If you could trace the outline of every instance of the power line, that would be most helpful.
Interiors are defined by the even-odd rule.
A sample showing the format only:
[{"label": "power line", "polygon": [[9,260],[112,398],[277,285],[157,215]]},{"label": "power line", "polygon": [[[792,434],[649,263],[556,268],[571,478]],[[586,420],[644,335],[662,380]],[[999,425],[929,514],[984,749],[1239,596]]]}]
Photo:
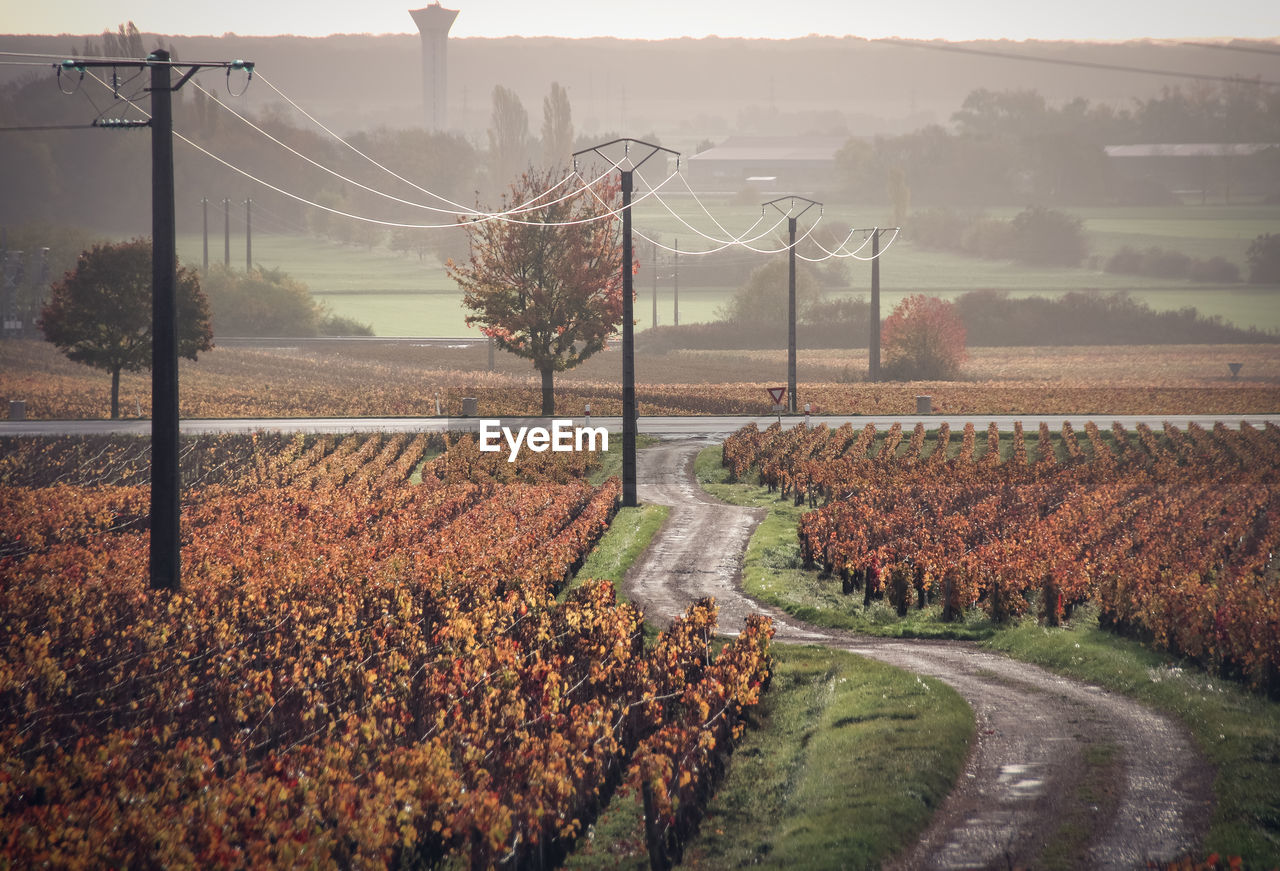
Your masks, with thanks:
[{"label": "power line", "polygon": [[[370,193],[410,207],[467,218],[472,222],[498,220],[520,223],[546,225],[550,222],[533,221],[521,222],[509,216],[531,213],[579,196],[589,186],[596,184],[617,167],[610,167],[592,182],[583,178],[584,188],[571,191],[552,200],[542,201],[570,180],[571,175],[567,175],[551,187],[511,209],[498,212],[485,212],[474,209],[455,210],[442,208],[404,199],[361,183],[301,153],[226,104],[196,82],[198,90],[252,129],[307,163],[343,181]],[[339,137],[337,138],[359,155],[400,180],[424,193],[446,202],[450,202],[439,195],[408,180],[388,169]],[[452,223],[445,225],[415,225],[425,229],[457,226]],[[270,87],[287,100],[290,99],[267,81]],[[336,137],[333,133],[322,125],[322,129]]]},{"label": "power line", "polygon": [[[759,253],[778,253],[754,249],[751,244],[771,234],[785,221],[785,215],[767,230],[754,236],[749,236],[764,219],[764,212],[743,234],[735,235],[723,226],[692,191],[682,172],[680,177],[686,188],[704,212],[721,232],[725,233],[730,238],[722,239],[703,232],[690,223],[669,204],[659,196],[655,197],[665,210],[682,225],[700,237],[718,245],[718,248],[704,251],[687,251],[682,253],[695,254],[709,254],[729,247],[740,246]],[[660,247],[666,247],[645,237],[641,237]],[[642,175],[640,180],[645,181]]]},{"label": "power line", "polygon": [[29,125],[27,126],[14,126],[0,127],[0,132],[28,132],[52,130],[69,130],[90,129],[96,126],[92,123],[86,124],[82,123],[80,124]]},{"label": "power line", "polygon": [[1280,86],[1280,81],[1256,80],[1235,76],[1224,76],[1151,68],[1060,58],[1044,57],[982,49],[948,43],[912,41],[896,39],[877,40],[890,45],[1011,60],[1120,72],[1232,83],[1253,83],[1270,86]]},{"label": "power line", "polygon": [[[78,62],[118,63],[122,65],[138,65],[139,58],[107,56],[74,56],[69,59],[66,53],[53,53],[31,52],[0,51],[0,56],[41,58],[51,60]],[[210,61],[208,62],[197,62],[196,65],[204,67],[222,66],[228,62],[222,61]],[[157,66],[166,63],[170,66],[188,66],[190,62],[171,60],[166,62],[156,61]]]},{"label": "power line", "polygon": [[[404,199],[364,184],[341,173],[307,156],[270,133],[239,112],[224,103],[220,99],[195,82],[196,88],[219,106],[229,112],[256,132],[283,148],[300,159],[340,180],[373,194],[413,208],[462,217],[473,217],[485,220],[492,220],[514,214],[523,214],[565,201],[578,195],[581,191],[573,191],[558,198],[541,204],[537,202],[553,192],[568,180],[567,176],[547,190],[518,207],[498,213],[486,213],[471,209],[460,211],[442,208]],[[441,200],[445,198],[400,177],[394,176],[420,191]],[[588,184],[599,183],[603,176]],[[356,150],[357,154],[367,158],[363,153]]]},{"label": "power line", "polygon": [[[791,251],[791,244],[773,248],[756,247],[753,243],[772,235],[786,218],[785,214],[772,226],[760,232],[755,230],[765,218],[763,214],[743,233],[735,234],[728,230],[693,190],[678,167],[656,186],[643,180],[648,188],[624,208],[614,208],[597,193],[596,186],[604,176],[620,167],[622,162],[614,162],[594,180],[588,180],[575,170],[547,190],[512,209],[501,212],[470,211],[460,217],[471,219],[440,224],[390,221],[359,214],[319,203],[258,177],[175,130],[173,136],[228,169],[265,188],[304,205],[344,218],[396,229],[451,229],[473,223],[495,220],[530,226],[567,226],[623,217],[624,213],[649,198],[656,200],[669,214],[692,232],[716,244],[717,248],[701,251],[680,250],[687,256],[707,255],[737,246],[760,256]],[[606,207],[602,214],[589,218],[554,222],[518,219],[511,216],[533,212],[585,193],[595,197]],[[705,233],[690,223],[661,196],[660,191],[677,176],[702,211],[729,238],[721,238]],[[193,83],[198,90],[259,133],[314,166],[367,191],[403,204],[451,214],[446,210],[402,199],[355,181],[300,153],[235,110],[197,83]],[[816,263],[835,258],[873,259],[857,255],[867,242],[854,251],[845,250],[855,230],[851,230],[844,240],[832,251],[813,241],[825,256],[815,258],[797,254],[806,261]],[[146,117],[150,115],[130,96],[119,93],[119,82],[112,86],[94,72],[87,76]],[[574,178],[583,186],[550,201],[537,203]],[[673,253],[677,250],[635,230],[636,235],[657,248]],[[822,218],[818,218],[794,244],[799,244],[811,238]],[[391,174],[396,175],[349,144],[351,149]],[[443,199],[422,187],[424,193]]]},{"label": "power line", "polygon": [[[552,202],[533,205],[556,189],[564,180],[543,193],[531,198],[519,207],[501,212],[484,213],[460,204],[419,185],[390,169],[346,140],[309,113],[260,73],[258,78],[304,117],[358,156],[403,183],[454,208],[453,210],[423,205],[418,207],[462,216],[487,215],[494,216],[523,213],[560,202],[578,194],[574,193]],[[603,171],[597,179],[589,184],[597,183],[619,167],[615,164]]]},{"label": "power line", "polygon": [[[395,228],[414,229],[450,229],[459,226],[458,222],[443,224],[419,224],[381,220],[345,211],[318,203],[280,187],[258,177],[214,153],[175,130],[174,136],[227,168],[262,186],[298,202],[339,216],[367,223]],[[473,220],[461,223],[467,224],[495,220],[530,226],[563,226],[584,224],[618,217],[623,210],[616,210],[596,217],[560,222],[530,221],[512,218],[503,213],[491,213],[475,212]],[[126,96],[121,98],[146,116],[147,111]],[[90,77],[105,87],[107,83],[91,72]],[[637,202],[652,194],[651,192],[639,198]],[[526,211],[537,211],[532,206]],[[545,202],[542,207],[550,204]]]},{"label": "power line", "polygon": [[1254,46],[1245,46],[1233,44],[1192,41],[1181,41],[1176,44],[1181,45],[1213,49],[1272,55],[1280,55],[1280,47],[1265,48]]}]

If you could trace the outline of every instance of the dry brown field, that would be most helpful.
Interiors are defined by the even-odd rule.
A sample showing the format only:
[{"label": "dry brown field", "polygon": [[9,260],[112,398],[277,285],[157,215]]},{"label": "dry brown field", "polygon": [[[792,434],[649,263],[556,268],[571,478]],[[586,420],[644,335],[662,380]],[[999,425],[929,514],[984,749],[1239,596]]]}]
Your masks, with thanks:
[{"label": "dry brown field", "polygon": [[[917,395],[932,395],[934,412],[954,414],[1143,414],[1280,412],[1280,344],[1114,347],[974,348],[964,370],[964,380],[949,382],[868,383],[866,351],[801,351],[798,356],[799,401],[813,403],[818,413],[910,414]],[[179,372],[183,417],[435,416],[438,395],[442,414],[460,414],[462,397],[478,397],[480,414],[537,414],[540,382],[526,361],[499,353],[490,372],[486,347],[451,348],[335,343],[331,345],[270,349],[218,348],[194,362],[183,361]],[[682,351],[659,355],[639,355],[635,364],[640,414],[767,414],[770,403],[764,387],[786,384],[785,351]],[[109,416],[109,375],[69,361],[47,342],[19,340],[0,343],[0,400],[24,400],[29,419],[95,419]],[[557,374],[557,414],[580,415],[588,402],[594,415],[620,414],[620,354],[612,348],[573,371]],[[121,376],[121,416],[147,417],[151,382],[146,372]],[[1239,378],[1232,379],[1227,363],[1242,363]]]}]

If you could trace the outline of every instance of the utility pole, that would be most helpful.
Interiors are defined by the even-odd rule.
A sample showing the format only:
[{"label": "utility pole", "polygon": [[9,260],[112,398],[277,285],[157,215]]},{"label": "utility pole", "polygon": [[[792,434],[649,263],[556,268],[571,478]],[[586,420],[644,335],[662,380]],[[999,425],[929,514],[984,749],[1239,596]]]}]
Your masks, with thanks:
[{"label": "utility pole", "polygon": [[[634,316],[633,255],[631,208],[634,171],[659,152],[665,152],[679,159],[678,153],[664,147],[628,138],[621,138],[573,153],[575,171],[578,157],[589,152],[594,153],[620,169],[621,179],[623,234],[623,258],[622,267],[623,289],[622,343],[623,479],[622,506],[633,507],[638,505],[636,474],[636,438],[638,426],[635,396],[634,351]],[[623,151],[622,160],[612,160],[602,150],[621,144]],[[636,160],[629,154],[633,144],[648,151],[643,158]]]},{"label": "utility pole", "polygon": [[230,208],[231,202],[229,198],[224,197],[223,201],[224,217],[224,266],[230,270]]},{"label": "utility pole", "polygon": [[678,298],[679,276],[679,255],[678,238],[674,240],[673,267],[673,326],[679,326],[679,309]]},{"label": "utility pole", "polygon": [[657,263],[658,259],[657,246],[655,245],[652,250],[652,270],[653,274],[652,279],[652,328],[656,328],[658,324],[658,278]]},{"label": "utility pole", "polygon": [[40,264],[37,285],[39,292],[34,297],[24,322],[30,326],[34,326],[37,316],[45,301],[45,295],[49,285],[49,264],[48,259],[50,251],[50,247],[40,247]]},{"label": "utility pole", "polygon": [[876,382],[880,380],[880,333],[881,329],[880,310],[879,242],[880,230],[877,228],[872,231],[871,288],[869,354],[869,381]]},{"label": "utility pole", "polygon": [[246,276],[252,271],[252,247],[251,214],[251,199],[247,198],[245,202],[246,214]]},{"label": "utility pole", "polygon": [[180,586],[180,500],[177,319],[176,300],[176,233],[172,120],[172,68],[168,51],[156,50],[149,57],[151,77],[153,289],[152,366],[152,471],[150,513],[150,578],[152,588],[176,591]]},{"label": "utility pole", "polygon": [[[247,71],[251,78],[254,65],[251,61],[175,64],[166,50],[158,49],[140,61],[96,61],[66,60],[54,65],[58,72],[78,70],[82,76],[86,68],[131,66],[150,70],[151,120],[99,119],[93,126],[112,128],[151,127],[152,186],[153,294],[152,331],[152,418],[150,526],[150,584],[153,589],[180,589],[180,508],[177,310],[176,301],[177,268],[173,146],[172,95],[204,66]],[[174,83],[171,76],[174,66],[186,66],[186,72]]]},{"label": "utility pole", "polygon": [[23,250],[9,250],[5,248],[3,259],[3,294],[0,298],[0,319],[1,335],[6,338],[18,333],[20,320],[18,314],[18,290],[24,279]]},{"label": "utility pole", "polygon": [[[778,198],[762,205],[762,212],[770,205],[787,216],[789,241],[788,252],[789,275],[788,280],[788,411],[792,414],[797,413],[797,346],[796,331],[797,313],[796,290],[796,239],[798,218],[814,206],[818,206],[821,214],[822,204],[804,197],[792,195]],[[806,205],[798,212],[795,211],[797,200]],[[788,207],[785,211],[777,204],[783,201],[788,201]]]},{"label": "utility pole", "polygon": [[203,241],[202,274],[207,275],[209,267],[208,226],[208,197],[202,197]]}]

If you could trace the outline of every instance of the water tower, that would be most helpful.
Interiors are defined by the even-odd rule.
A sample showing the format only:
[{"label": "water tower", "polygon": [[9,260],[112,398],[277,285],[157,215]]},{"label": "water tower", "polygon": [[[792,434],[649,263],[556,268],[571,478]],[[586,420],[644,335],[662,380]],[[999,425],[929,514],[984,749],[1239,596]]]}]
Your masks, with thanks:
[{"label": "water tower", "polygon": [[409,11],[421,34],[424,108],[426,126],[429,131],[441,131],[447,127],[447,45],[448,33],[459,11],[446,9],[437,2],[423,8]]}]

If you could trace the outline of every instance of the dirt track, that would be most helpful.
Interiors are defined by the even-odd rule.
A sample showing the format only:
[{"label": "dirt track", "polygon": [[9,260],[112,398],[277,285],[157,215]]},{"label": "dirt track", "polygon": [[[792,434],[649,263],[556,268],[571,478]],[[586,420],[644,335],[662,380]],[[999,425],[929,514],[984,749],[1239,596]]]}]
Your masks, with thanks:
[{"label": "dirt track", "polygon": [[627,577],[627,594],[660,623],[683,611],[691,601],[710,594],[719,602],[721,631],[732,634],[750,612],[773,615],[779,642],[821,644],[858,653],[945,681],[962,694],[976,712],[977,737],[963,775],[916,847],[895,861],[894,867],[944,869],[1034,867],[1063,846],[1049,840],[1066,824],[1090,841],[1077,857],[1093,868],[1135,868],[1152,859],[1170,859],[1199,845],[1209,822],[1212,774],[1181,726],[1131,700],[962,643],[886,640],[816,628],[746,598],[740,587],[742,554],[762,511],[725,505],[704,493],[692,477],[692,460],[707,441],[664,442],[639,453],[638,481],[640,500],[673,506],[668,521]]}]

